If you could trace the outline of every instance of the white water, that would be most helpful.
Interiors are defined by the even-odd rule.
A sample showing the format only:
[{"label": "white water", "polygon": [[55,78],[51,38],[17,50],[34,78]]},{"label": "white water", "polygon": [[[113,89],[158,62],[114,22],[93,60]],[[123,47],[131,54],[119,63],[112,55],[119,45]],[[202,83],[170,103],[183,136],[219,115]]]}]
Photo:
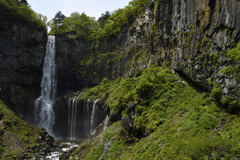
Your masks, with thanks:
[{"label": "white water", "polygon": [[55,117],[53,109],[53,105],[55,101],[56,87],[57,84],[56,79],[56,72],[55,51],[55,37],[53,36],[48,36],[48,40],[47,45],[45,59],[44,58],[43,72],[41,84],[41,95],[35,102],[34,115],[35,113],[35,119],[37,126],[41,128],[45,128],[50,134],[54,134],[52,133]]},{"label": "white water", "polygon": [[59,156],[62,154],[59,152],[52,152],[51,155],[46,156],[46,160],[59,160]]},{"label": "white water", "polygon": [[[105,116],[104,115],[103,111],[101,109],[103,108],[99,108],[98,103],[99,100],[97,99],[92,102],[90,99],[82,101],[80,100],[78,101],[77,97],[74,97],[68,100],[68,128],[67,139],[70,140],[85,139],[89,134],[93,134],[95,130],[94,129],[103,121]],[[105,125],[105,129],[107,126],[108,118],[106,116]]]},{"label": "white water", "polygon": [[90,123],[89,118],[89,99],[88,101],[84,100],[84,111],[83,109],[84,115],[84,126],[85,134],[88,135],[90,131],[89,130]]},{"label": "white water", "polygon": [[98,108],[97,103],[99,99],[96,99],[95,101],[94,99],[93,106],[91,117],[91,121],[90,134],[92,132],[95,127],[94,125],[95,119],[94,121],[95,117],[96,119],[95,112],[97,112]]},{"label": "white water", "polygon": [[77,97],[74,97],[70,102],[68,110],[68,123],[69,125],[68,129],[69,133],[68,136],[70,137],[67,137],[71,140],[75,140],[76,138],[76,121],[77,105],[78,101]]},{"label": "white water", "polygon": [[103,128],[104,132],[108,127],[109,116],[107,115],[104,121],[104,130]]}]

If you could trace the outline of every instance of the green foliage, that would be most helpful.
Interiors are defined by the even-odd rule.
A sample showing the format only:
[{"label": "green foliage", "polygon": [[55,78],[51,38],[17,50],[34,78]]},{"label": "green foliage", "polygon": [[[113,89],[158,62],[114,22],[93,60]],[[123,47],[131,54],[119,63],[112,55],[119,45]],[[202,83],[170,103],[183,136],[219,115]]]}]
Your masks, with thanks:
[{"label": "green foliage", "polygon": [[108,82],[108,78],[104,78],[100,84],[101,85],[103,85],[107,83]]},{"label": "green foliage", "polygon": [[[8,109],[7,108],[4,103],[0,100],[0,113],[1,111],[4,115],[4,117],[3,122],[5,126],[5,130],[6,130],[14,134],[20,140],[23,145],[24,148],[22,149],[27,149],[28,147],[32,147],[35,145],[37,145],[35,140],[39,138],[40,129],[31,125],[15,115],[13,112]],[[21,154],[23,152],[19,150],[13,152],[11,149],[7,148],[6,148],[5,152],[0,157],[3,156],[6,158],[8,157],[12,157],[14,159],[15,154],[17,153]],[[8,147],[7,146],[3,146],[0,139],[0,154],[2,149],[3,152],[4,147]],[[0,138],[3,133],[5,131],[1,130],[1,126],[0,125]],[[5,143],[9,144],[13,143],[12,141],[6,142],[5,140]]]},{"label": "green foliage", "polygon": [[107,93],[110,93],[117,88],[117,85],[119,85],[121,80],[121,78],[119,78],[113,81],[108,81],[108,79],[106,78],[104,78],[99,86],[94,87],[89,89],[78,98],[85,99],[86,99],[90,98],[91,100],[100,99],[100,100],[104,98]]},{"label": "green foliage", "polygon": [[204,46],[208,40],[208,39],[204,37],[202,41],[201,46]]},{"label": "green foliage", "polygon": [[80,14],[77,12],[73,12],[70,17],[65,18],[63,22],[60,26],[56,27],[54,20],[54,19],[49,22],[49,25],[51,29],[50,34],[56,35],[57,34],[62,34],[71,31],[76,31],[77,35],[76,38],[82,39],[85,40],[97,40],[107,38],[111,36],[113,36],[117,34],[126,26],[131,22],[132,22],[135,17],[139,15],[145,6],[147,0],[133,0],[124,9],[119,9],[115,11],[110,15],[108,13],[106,18],[100,17],[100,19],[96,21],[94,17],[90,17],[88,16],[84,13]]},{"label": "green foliage", "polygon": [[91,152],[85,159],[86,160],[98,160],[102,153],[103,153],[104,145],[102,144],[98,146],[93,148]]},{"label": "green foliage", "polygon": [[209,58],[215,62],[216,64],[217,62],[218,57],[219,59],[219,53],[218,52],[216,53],[211,53],[209,56]]},{"label": "green foliage", "polygon": [[227,56],[230,58],[227,60],[232,61],[238,62],[240,59],[240,41],[235,49],[234,47],[232,50],[231,50],[227,52]]},{"label": "green foliage", "polygon": [[215,88],[213,88],[211,92],[211,96],[215,98],[220,100],[222,95],[222,88],[218,85],[216,85]]},{"label": "green foliage", "polygon": [[160,2],[161,1],[157,0],[155,5],[154,12],[155,16],[158,12],[158,7]]},{"label": "green foliage", "polygon": [[[146,136],[139,141],[130,145],[126,145],[127,139],[123,137],[125,132],[120,132],[120,122],[116,123],[105,131],[92,142],[87,141],[93,152],[102,153],[101,160],[110,159],[135,159],[198,159],[222,159],[220,158],[231,159],[233,157],[240,158],[240,144],[239,140],[240,130],[240,119],[238,115],[231,115],[222,111],[220,107],[210,97],[220,98],[223,90],[216,84],[211,93],[200,93],[190,86],[178,76],[174,74],[168,68],[164,67],[152,67],[143,71],[141,75],[137,77],[128,78],[124,80],[119,79],[118,83],[112,82],[112,87],[105,92],[109,93],[109,97],[107,101],[107,105],[111,112],[117,112],[129,117],[128,104],[135,103],[135,113],[134,126],[135,130],[141,130]],[[240,105],[238,101],[233,101],[228,97],[220,102],[234,106]],[[109,144],[108,149],[101,152],[101,148],[102,144]],[[75,158],[81,157],[80,150],[75,153]],[[111,83],[105,79],[103,84],[98,87]],[[90,144],[94,144],[95,147],[91,147]],[[87,98],[92,97],[88,94]]]},{"label": "green foliage", "polygon": [[153,23],[151,27],[151,33],[150,31],[151,36],[156,36],[156,32],[157,28],[155,23]]},{"label": "green foliage", "polygon": [[180,32],[180,36],[182,36],[184,32],[181,30]]},{"label": "green foliage", "polygon": [[47,30],[46,23],[47,19],[46,16],[44,16],[40,14],[35,13],[30,7],[29,5],[21,4],[19,4],[17,0],[1,0],[0,3],[0,19],[1,23],[0,26],[2,25],[15,24],[13,23],[17,24],[19,23],[24,24],[24,23],[32,26],[36,26],[38,29],[46,32]]},{"label": "green foliage", "polygon": [[235,49],[234,47],[232,50],[231,50],[227,52],[228,60],[231,61],[236,62],[234,63],[236,64],[230,64],[223,69],[218,72],[221,73],[229,75],[233,75],[238,82],[240,81],[240,65],[236,63],[237,62],[240,60],[240,41]]},{"label": "green foliage", "polygon": [[[126,135],[126,131],[124,131],[123,127],[122,127],[120,122],[118,122],[113,124],[103,132],[97,137],[93,139],[89,139],[79,146],[79,148],[74,151],[72,155],[73,158],[83,157],[86,156],[85,160],[86,159],[92,160],[101,158],[101,160],[108,159],[116,159],[118,158],[118,154],[122,152],[126,147],[125,142],[130,139],[128,136],[123,136],[123,134]],[[105,144],[110,144],[109,149],[104,149],[104,145],[107,145]]]}]

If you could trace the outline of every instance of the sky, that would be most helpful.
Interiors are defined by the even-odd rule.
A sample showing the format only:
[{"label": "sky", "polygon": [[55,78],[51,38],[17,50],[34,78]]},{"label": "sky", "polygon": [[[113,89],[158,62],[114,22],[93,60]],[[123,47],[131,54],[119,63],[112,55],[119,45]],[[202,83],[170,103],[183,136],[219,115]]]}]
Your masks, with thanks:
[{"label": "sky", "polygon": [[131,0],[27,0],[33,10],[38,13],[42,14],[47,17],[49,22],[52,19],[58,11],[60,11],[66,16],[70,16],[71,13],[76,11],[80,13],[80,14],[84,12],[89,16],[94,17],[97,19],[101,16],[102,13],[105,13],[105,11],[109,11],[111,12],[120,8],[124,8]]}]

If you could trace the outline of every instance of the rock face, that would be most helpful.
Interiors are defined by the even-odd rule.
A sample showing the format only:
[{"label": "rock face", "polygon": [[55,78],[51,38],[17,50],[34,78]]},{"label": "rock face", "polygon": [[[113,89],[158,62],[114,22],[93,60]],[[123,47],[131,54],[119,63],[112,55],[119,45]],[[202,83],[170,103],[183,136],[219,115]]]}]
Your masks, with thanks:
[{"label": "rock face", "polygon": [[58,78],[59,76],[58,83],[59,89],[66,88],[81,88],[87,86],[93,86],[99,84],[103,78],[107,77],[110,79],[115,79],[123,76],[124,71],[125,67],[127,60],[128,57],[125,58],[125,61],[119,61],[117,64],[110,59],[115,58],[110,55],[106,57],[104,64],[97,56],[107,53],[111,53],[116,51],[116,48],[119,48],[119,41],[126,41],[123,36],[118,39],[109,39],[104,41],[104,43],[108,44],[108,47],[104,47],[100,45],[100,42],[85,42],[85,41],[68,38],[67,36],[62,36],[60,37],[56,37],[56,42],[57,64]]},{"label": "rock face", "polygon": [[229,76],[217,73],[232,62],[227,61],[226,50],[232,48],[239,42],[240,37],[239,32],[240,22],[239,17],[240,9],[240,2],[233,0],[226,1],[224,0],[148,0],[147,4],[141,15],[133,22],[126,26],[121,33],[101,42],[87,42],[72,39],[67,36],[57,38],[57,56],[59,77],[65,77],[59,81],[59,87],[79,87],[95,85],[101,82],[102,78],[115,79],[118,77],[127,77],[138,73],[152,64],[168,65],[172,69],[183,73],[199,85],[210,90],[219,83],[223,91],[223,96],[228,95],[236,99],[240,91],[239,84],[232,75]]},{"label": "rock face", "polygon": [[0,92],[0,96],[19,116],[24,117],[25,120],[32,119],[32,112],[28,109],[33,108],[33,104],[35,98],[39,96],[40,92],[40,87],[42,72],[43,61],[45,54],[47,38],[47,34],[43,32],[32,26],[28,26],[23,24],[10,24],[12,25],[1,26],[0,31]]}]

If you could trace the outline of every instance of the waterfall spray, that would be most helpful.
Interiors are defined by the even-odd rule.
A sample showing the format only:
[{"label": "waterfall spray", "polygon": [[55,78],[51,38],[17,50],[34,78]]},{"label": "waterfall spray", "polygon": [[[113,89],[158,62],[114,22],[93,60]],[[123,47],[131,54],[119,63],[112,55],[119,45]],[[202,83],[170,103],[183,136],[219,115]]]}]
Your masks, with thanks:
[{"label": "waterfall spray", "polygon": [[50,134],[53,134],[53,131],[52,131],[54,123],[55,117],[53,109],[53,105],[55,101],[56,87],[57,84],[56,79],[56,73],[55,52],[55,37],[53,36],[48,36],[48,40],[47,45],[45,58],[44,59],[43,72],[41,84],[41,95],[35,102],[34,114],[35,116],[36,125],[41,128],[45,128]]}]

